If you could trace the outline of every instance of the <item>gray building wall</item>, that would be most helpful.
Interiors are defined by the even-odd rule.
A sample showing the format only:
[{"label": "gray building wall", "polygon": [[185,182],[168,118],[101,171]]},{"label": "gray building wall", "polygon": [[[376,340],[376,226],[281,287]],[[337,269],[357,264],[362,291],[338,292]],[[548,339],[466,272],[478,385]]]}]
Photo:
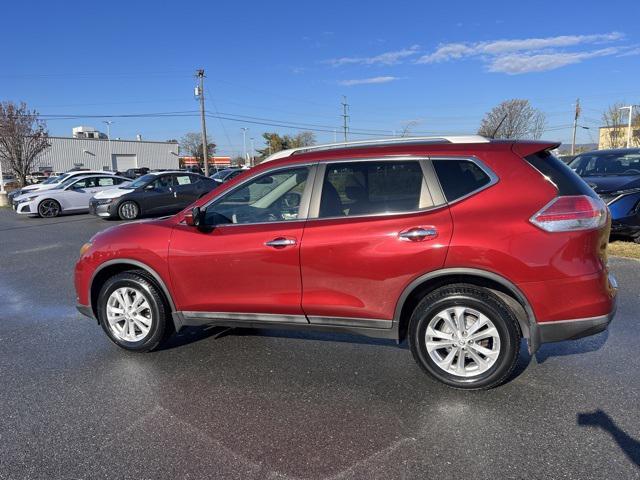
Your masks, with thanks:
[{"label": "gray building wall", "polygon": [[[75,167],[80,167],[101,170],[105,168],[112,169],[130,168],[129,164],[135,161],[137,167],[147,167],[153,169],[166,169],[179,168],[178,143],[128,140],[111,140],[111,155],[108,139],[89,139],[62,137],[49,137],[49,142],[51,146],[38,157],[35,169],[50,167],[54,171],[65,171]],[[116,165],[119,161],[121,166]]]}]

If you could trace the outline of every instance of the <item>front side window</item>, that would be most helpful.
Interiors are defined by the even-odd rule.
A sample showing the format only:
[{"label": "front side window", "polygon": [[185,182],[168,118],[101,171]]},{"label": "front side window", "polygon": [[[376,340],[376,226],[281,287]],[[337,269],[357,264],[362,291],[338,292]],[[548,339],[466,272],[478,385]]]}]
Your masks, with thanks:
[{"label": "front side window", "polygon": [[192,183],[192,177],[189,175],[178,175],[174,178],[176,178],[176,184],[179,186],[184,185],[188,185]]},{"label": "front side window", "polygon": [[103,187],[116,185],[122,182],[122,180],[118,178],[110,177],[100,177],[96,180],[98,180],[98,186]]},{"label": "front side window", "polygon": [[173,177],[170,175],[162,175],[164,176],[160,176],[151,184],[153,185],[153,189],[160,190],[164,190],[168,189],[173,186],[174,182],[173,181]]},{"label": "front side window", "polygon": [[358,162],[327,164],[319,209],[319,218],[366,215],[414,211],[434,206],[423,175],[422,169],[418,161],[364,161]]},{"label": "front side window", "polygon": [[205,225],[213,225],[229,223],[242,224],[289,221],[299,219],[302,196],[306,186],[309,169],[306,166],[280,170],[262,175],[232,190],[206,208]]},{"label": "front side window", "polygon": [[444,194],[448,202],[452,202],[481,188],[490,183],[491,179],[477,164],[469,160],[463,159],[434,159],[432,162],[442,188]]}]

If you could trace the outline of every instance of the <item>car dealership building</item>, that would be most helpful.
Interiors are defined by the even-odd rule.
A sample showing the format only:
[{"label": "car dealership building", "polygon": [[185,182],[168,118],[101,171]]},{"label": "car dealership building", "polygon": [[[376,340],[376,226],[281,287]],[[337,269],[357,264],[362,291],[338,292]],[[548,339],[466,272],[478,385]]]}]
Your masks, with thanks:
[{"label": "car dealership building", "polygon": [[151,141],[143,140],[139,134],[136,140],[109,139],[105,134],[91,127],[82,126],[74,128],[72,137],[48,137],[50,146],[38,157],[34,170],[66,171],[73,168],[86,168],[100,170],[111,170],[124,171],[130,168],[143,167],[154,169],[168,169],[179,168],[178,143],[175,141]]}]

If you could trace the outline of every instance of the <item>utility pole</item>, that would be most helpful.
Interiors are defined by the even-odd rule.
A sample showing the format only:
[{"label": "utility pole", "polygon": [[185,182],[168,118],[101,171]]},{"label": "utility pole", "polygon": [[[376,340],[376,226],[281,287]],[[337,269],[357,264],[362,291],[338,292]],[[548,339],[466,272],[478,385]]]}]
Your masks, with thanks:
[{"label": "utility pole", "polygon": [[580,103],[579,98],[576,100],[575,111],[573,126],[573,135],[572,142],[571,155],[575,155],[576,138],[576,134],[578,123],[578,119],[580,115],[581,111]]},{"label": "utility pole", "polygon": [[103,121],[107,126],[108,147],[109,151],[109,159],[111,166],[114,170],[114,171],[117,170],[117,165],[114,165],[113,158],[111,141],[110,136],[110,126],[115,122],[111,121]]},{"label": "utility pole", "polygon": [[205,75],[204,73],[204,69],[200,69],[195,73],[199,79],[199,85],[197,88],[197,93],[199,97],[200,103],[201,122],[202,136],[202,144],[203,156],[204,170],[205,176],[209,177],[208,159],[207,144],[206,125],[205,116],[204,79]]},{"label": "utility pole", "polygon": [[343,124],[344,142],[346,143],[348,140],[348,119],[349,117],[348,112],[348,108],[349,106],[347,102],[347,97],[343,95],[343,102],[341,103],[343,107],[343,115],[342,113],[343,120]]},{"label": "utility pole", "polygon": [[633,110],[635,105],[631,105],[623,107],[622,107],[618,110],[629,110],[628,124],[627,129],[627,138],[626,147],[629,148],[631,147],[632,130],[632,126]]},{"label": "utility pole", "polygon": [[246,138],[246,132],[250,129],[246,127],[240,127],[243,132],[243,143],[244,153],[245,165],[248,165],[249,161],[247,149]]}]

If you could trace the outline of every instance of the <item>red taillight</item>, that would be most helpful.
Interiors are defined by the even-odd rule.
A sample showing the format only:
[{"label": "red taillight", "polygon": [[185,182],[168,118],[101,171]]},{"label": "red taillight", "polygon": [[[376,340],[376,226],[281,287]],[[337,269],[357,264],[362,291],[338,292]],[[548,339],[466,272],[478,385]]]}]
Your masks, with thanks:
[{"label": "red taillight", "polygon": [[575,196],[563,196],[557,197],[538,212],[530,218],[531,223],[546,231],[553,232],[558,232],[596,229],[602,227],[606,222],[606,217],[607,213],[605,204],[601,200],[584,195],[577,195]]}]

